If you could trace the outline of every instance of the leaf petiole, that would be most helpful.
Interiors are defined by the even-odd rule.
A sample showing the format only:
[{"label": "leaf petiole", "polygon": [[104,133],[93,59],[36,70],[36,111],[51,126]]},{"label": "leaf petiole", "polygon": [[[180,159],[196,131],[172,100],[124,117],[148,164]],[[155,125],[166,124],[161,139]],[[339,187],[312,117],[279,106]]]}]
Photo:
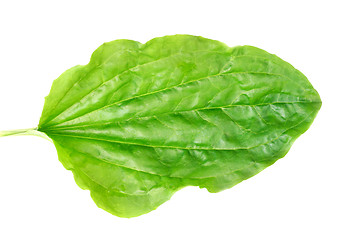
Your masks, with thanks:
[{"label": "leaf petiole", "polygon": [[0,131],[0,137],[11,136],[16,136],[27,135],[38,136],[48,140],[52,142],[52,140],[45,134],[39,131],[37,131],[37,128],[30,128],[28,129],[22,129],[12,130],[4,131]]}]

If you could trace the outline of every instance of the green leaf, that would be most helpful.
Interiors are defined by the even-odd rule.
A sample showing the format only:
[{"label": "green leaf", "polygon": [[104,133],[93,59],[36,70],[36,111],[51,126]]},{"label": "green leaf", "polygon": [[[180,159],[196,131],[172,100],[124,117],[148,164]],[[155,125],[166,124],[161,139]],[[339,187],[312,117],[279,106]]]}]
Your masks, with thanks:
[{"label": "green leaf", "polygon": [[276,56],[251,46],[239,46],[231,48],[220,42],[191,35],[176,35],[156,38],[144,44],[129,40],[118,40],[103,44],[93,54],[89,63],[84,66],[76,66],[68,70],[55,80],[49,95],[46,99],[38,130],[51,138],[56,146],[59,158],[65,168],[72,171],[79,186],[91,191],[91,196],[98,206],[115,215],[122,217],[135,217],[153,210],[166,201],[177,191],[186,186],[197,186],[216,192],[229,188],[255,175],[285,155],[295,140],[309,128],[321,106],[320,97],[304,75],[287,63]]}]

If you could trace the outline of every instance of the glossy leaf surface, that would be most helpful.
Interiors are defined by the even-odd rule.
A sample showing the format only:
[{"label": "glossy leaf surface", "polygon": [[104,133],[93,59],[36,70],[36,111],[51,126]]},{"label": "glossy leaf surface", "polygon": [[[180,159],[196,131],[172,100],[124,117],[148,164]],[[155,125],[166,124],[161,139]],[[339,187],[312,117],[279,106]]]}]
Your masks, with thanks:
[{"label": "glossy leaf surface", "polygon": [[227,189],[256,174],[286,154],[296,138],[309,128],[321,106],[321,101],[318,94],[303,74],[281,59],[258,48],[247,46],[229,47],[220,42],[199,37],[186,35],[174,35],[154,39],[144,44],[129,40],[119,40],[103,44],[93,54],[88,65],[71,68],[54,81],[50,94],[46,99],[38,130],[48,135],[56,146],[60,160],[65,167],[73,172],[77,183],[81,188],[90,190],[92,197],[98,206],[119,217],[134,217],[153,210],[166,201],[177,191],[186,186],[197,186],[216,192]]}]

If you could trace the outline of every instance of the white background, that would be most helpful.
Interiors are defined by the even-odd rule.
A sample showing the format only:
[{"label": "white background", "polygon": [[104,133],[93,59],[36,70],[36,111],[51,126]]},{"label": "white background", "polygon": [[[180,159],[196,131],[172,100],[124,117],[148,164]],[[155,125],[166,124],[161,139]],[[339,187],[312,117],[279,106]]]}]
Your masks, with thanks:
[{"label": "white background", "polygon": [[96,207],[87,191],[83,191],[75,184],[71,172],[65,170],[58,160],[54,146],[49,142],[37,137],[9,137],[0,139],[0,239],[165,239],[287,239],[327,239],[359,240],[359,203],[358,108],[359,74],[358,1],[303,1],[208,1],[185,0],[177,1],[104,1],[8,1],[0,0],[0,130],[36,127],[44,101],[54,79],[67,69],[78,64],[86,64],[92,52],[104,42],[124,38],[145,42],[155,37],[172,34],[183,33],[198,35],[222,41],[230,46],[241,45],[253,45],[278,55],[304,73],[321,95],[323,106],[310,129],[296,141],[288,155],[256,176],[228,190],[215,194],[193,187],[185,188],[174,195],[172,199],[151,213],[132,219],[118,218]]}]

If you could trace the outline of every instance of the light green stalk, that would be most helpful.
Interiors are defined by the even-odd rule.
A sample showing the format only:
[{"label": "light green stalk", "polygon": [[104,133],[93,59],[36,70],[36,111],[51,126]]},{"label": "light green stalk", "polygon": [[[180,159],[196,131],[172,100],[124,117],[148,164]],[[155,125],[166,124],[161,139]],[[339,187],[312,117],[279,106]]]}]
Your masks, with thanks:
[{"label": "light green stalk", "polygon": [[48,140],[52,142],[52,140],[45,134],[39,131],[37,131],[37,128],[30,128],[28,129],[22,129],[12,130],[4,131],[0,131],[0,137],[9,136],[16,136],[27,135],[38,136]]}]

